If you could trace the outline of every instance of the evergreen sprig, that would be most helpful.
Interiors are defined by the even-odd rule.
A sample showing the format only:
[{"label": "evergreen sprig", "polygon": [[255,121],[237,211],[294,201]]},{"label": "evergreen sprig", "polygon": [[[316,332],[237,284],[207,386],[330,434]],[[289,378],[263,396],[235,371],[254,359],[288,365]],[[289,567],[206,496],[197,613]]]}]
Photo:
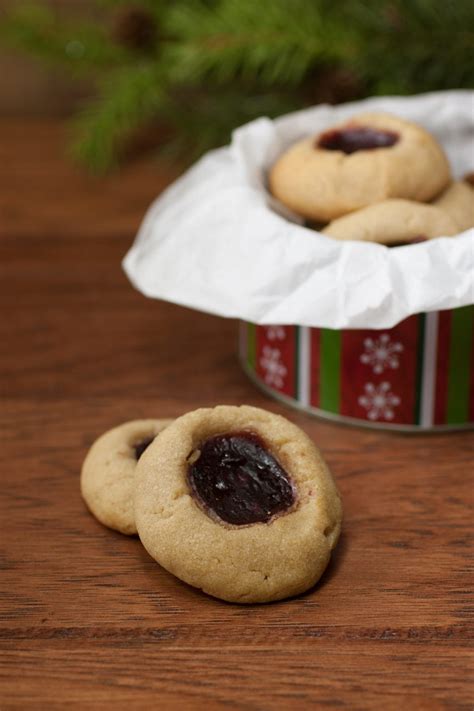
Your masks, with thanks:
[{"label": "evergreen sprig", "polygon": [[251,80],[257,77],[263,87],[277,83],[294,85],[300,82],[310,67],[320,61],[339,61],[350,57],[351,35],[347,28],[335,23],[332,17],[321,12],[322,3],[294,0],[291,4],[272,0],[260,0],[256,2],[237,0],[223,0],[214,7],[202,2],[176,4],[166,16],[165,30],[177,40],[170,44],[165,55],[172,69],[171,80],[178,82],[197,82],[210,77],[220,83],[226,83],[238,79]]},{"label": "evergreen sprig", "polygon": [[121,143],[138,128],[158,114],[167,102],[163,79],[157,66],[153,63],[142,62],[121,69],[100,82],[98,96],[76,119],[74,123],[76,138],[72,144],[72,155],[88,166],[94,172],[102,173],[117,163]]},{"label": "evergreen sprig", "polygon": [[13,48],[22,50],[50,64],[62,66],[76,74],[97,72],[126,64],[133,61],[130,52],[109,40],[105,28],[97,24],[91,23],[64,21],[60,22],[50,7],[41,5],[24,5],[10,11],[0,24],[0,41]]},{"label": "evergreen sprig", "polygon": [[377,0],[368,0],[350,4],[349,20],[359,28],[359,45],[356,60],[356,69],[364,76],[370,91],[377,94],[398,93],[404,94],[453,88],[470,88],[474,86],[474,65],[472,58],[474,47],[474,3],[461,0],[395,0],[388,3]]},{"label": "evergreen sprig", "polygon": [[[334,80],[341,73],[352,82],[352,99],[370,94],[415,93],[430,90],[473,86],[474,4],[471,0],[257,0],[95,0],[104,16],[104,23],[62,20],[44,3],[13,8],[0,23],[0,40],[75,74],[91,75],[97,85],[96,94],[75,121],[74,154],[93,170],[104,171],[115,164],[125,142],[136,130],[157,116],[176,129],[167,149],[184,149],[190,158],[216,144],[227,141],[232,128],[259,115],[276,115],[325,98],[323,89],[325,73]],[[132,41],[138,13],[139,29],[149,21],[153,26],[146,47]],[[135,23],[127,29],[127,11],[134,12]],[[113,31],[119,13],[122,31]]]}]

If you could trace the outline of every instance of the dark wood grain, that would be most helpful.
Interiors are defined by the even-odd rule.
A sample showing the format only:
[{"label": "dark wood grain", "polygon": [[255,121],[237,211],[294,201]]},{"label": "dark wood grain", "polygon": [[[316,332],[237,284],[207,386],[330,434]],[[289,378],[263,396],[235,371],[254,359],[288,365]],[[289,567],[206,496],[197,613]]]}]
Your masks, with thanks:
[{"label": "dark wood grain", "polygon": [[[2,385],[1,428],[1,536],[0,709],[124,708],[289,709],[326,708],[365,709],[471,709],[473,704],[471,555],[473,433],[405,436],[326,424],[285,408],[260,394],[242,373],[236,359],[236,323],[145,299],[131,288],[119,266],[149,199],[171,178],[164,168],[142,162],[101,183],[84,177],[61,160],[62,129],[52,123],[17,125],[3,122],[0,142],[0,276],[3,317],[0,324]],[[195,407],[221,403],[253,403],[286,415],[308,432],[322,449],[342,492],[345,514],[343,536],[328,571],[316,589],[299,598],[266,606],[240,607],[215,601],[173,578],[150,559],[136,538],[127,538],[101,527],[85,510],[78,491],[81,461],[96,435],[130,417],[175,416]]]}]

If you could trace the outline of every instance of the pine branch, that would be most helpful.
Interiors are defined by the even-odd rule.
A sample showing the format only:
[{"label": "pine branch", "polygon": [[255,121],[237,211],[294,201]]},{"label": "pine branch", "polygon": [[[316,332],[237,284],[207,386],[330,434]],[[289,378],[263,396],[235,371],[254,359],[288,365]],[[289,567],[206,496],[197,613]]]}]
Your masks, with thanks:
[{"label": "pine branch", "polygon": [[352,80],[355,95],[417,92],[436,89],[474,86],[474,65],[472,60],[474,5],[471,0],[260,0],[96,0],[98,5],[117,12],[107,14],[105,26],[60,21],[40,4],[12,10],[0,25],[0,40],[75,73],[94,72],[94,78],[99,77],[99,93],[75,124],[78,134],[73,153],[94,170],[103,171],[115,162],[125,140],[142,125],[158,115],[177,130],[173,146],[185,148],[189,157],[228,139],[232,128],[259,115],[275,115],[304,105],[306,96],[311,101],[321,100],[324,77],[345,76]]},{"label": "pine branch", "polygon": [[258,77],[260,83],[266,86],[278,83],[296,85],[315,62],[338,61],[351,56],[352,31],[336,22],[324,9],[326,3],[316,0],[294,0],[291,5],[285,0],[222,0],[212,9],[204,2],[197,0],[193,3],[177,3],[167,15],[165,28],[168,34],[176,40],[167,50],[166,59],[172,67],[171,78],[173,82],[195,83],[211,77],[222,84],[240,78]]},{"label": "pine branch", "polygon": [[230,141],[232,131],[237,127],[261,115],[273,117],[301,108],[301,98],[297,92],[273,91],[250,91],[248,87],[232,85],[226,88],[222,87],[217,91],[206,92],[186,89],[170,99],[169,104],[163,109],[162,116],[175,127],[174,135],[160,148],[160,153],[173,157],[186,158],[191,162],[208,150],[217,146],[226,144]]},{"label": "pine branch", "polygon": [[133,132],[158,114],[167,103],[162,76],[154,63],[148,64],[144,63],[120,70],[103,82],[96,100],[78,117],[73,126],[76,138],[72,146],[72,153],[74,157],[85,164],[93,171],[98,173],[103,172],[116,164],[120,147]]},{"label": "pine branch", "polygon": [[373,0],[360,2],[353,2],[350,7],[350,21],[359,28],[359,44],[357,54],[356,68],[366,80],[369,92],[378,94],[391,93],[414,93],[423,91],[474,86],[474,65],[472,61],[472,49],[474,45],[474,3],[457,0],[395,0],[386,4]]},{"label": "pine branch", "polygon": [[50,8],[40,5],[23,5],[6,13],[0,25],[0,39],[4,44],[16,49],[20,49],[51,64],[63,66],[75,73],[86,73],[124,64],[130,61],[130,52],[113,43],[100,26],[95,24],[60,22]]},{"label": "pine branch", "polygon": [[163,14],[167,10],[169,6],[176,2],[176,0],[135,0],[132,2],[129,0],[96,0],[97,6],[100,8],[107,10],[119,10],[122,8],[130,8],[130,7],[143,9],[149,12],[157,18],[161,18]]}]

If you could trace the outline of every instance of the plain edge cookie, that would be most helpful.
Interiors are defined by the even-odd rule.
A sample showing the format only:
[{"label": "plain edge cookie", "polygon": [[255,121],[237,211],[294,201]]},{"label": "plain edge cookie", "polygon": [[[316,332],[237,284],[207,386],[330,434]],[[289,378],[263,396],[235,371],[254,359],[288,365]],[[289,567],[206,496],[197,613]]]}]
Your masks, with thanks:
[{"label": "plain edge cookie", "polygon": [[474,227],[474,186],[466,181],[455,181],[450,186],[432,204],[447,213],[456,224],[460,232]]},{"label": "plain edge cookie", "polygon": [[271,193],[288,208],[307,219],[319,222],[327,222],[359,209],[388,198],[401,198],[424,202],[434,199],[449,183],[451,174],[449,164],[443,149],[432,135],[419,125],[388,113],[362,113],[328,128],[327,131],[336,131],[348,126],[367,126],[380,130],[394,131],[401,136],[395,145],[374,150],[359,150],[351,154],[346,154],[341,151],[315,148],[314,144],[325,132],[296,142],[280,155],[269,171],[268,182]]},{"label": "plain edge cookie", "polygon": [[395,245],[419,238],[430,239],[441,236],[453,236],[459,232],[458,226],[447,212],[438,207],[401,199],[389,199],[362,209],[333,221],[320,232],[323,234],[344,241],[349,240],[373,242],[389,246]]},{"label": "plain edge cookie", "polygon": [[[180,579],[214,597],[228,601],[247,604],[268,602],[295,596],[314,586],[324,572],[340,534],[342,515],[342,507],[335,483],[317,448],[302,430],[281,416],[250,406],[219,406],[197,410],[179,418],[156,438],[139,462],[135,492],[135,518],[140,539],[147,551],[161,566]],[[278,516],[269,523],[235,526],[217,523],[204,512],[191,495],[186,479],[187,459],[200,442],[214,435],[246,429],[260,434],[297,485],[298,503],[294,511]]]},{"label": "plain edge cookie", "polygon": [[81,494],[90,512],[103,524],[126,535],[137,535],[133,509],[133,493],[136,467],[137,463],[133,446],[148,437],[155,436],[173,421],[172,419],[147,419],[129,421],[111,429],[104,433],[93,443],[84,460],[81,471],[80,482]]}]

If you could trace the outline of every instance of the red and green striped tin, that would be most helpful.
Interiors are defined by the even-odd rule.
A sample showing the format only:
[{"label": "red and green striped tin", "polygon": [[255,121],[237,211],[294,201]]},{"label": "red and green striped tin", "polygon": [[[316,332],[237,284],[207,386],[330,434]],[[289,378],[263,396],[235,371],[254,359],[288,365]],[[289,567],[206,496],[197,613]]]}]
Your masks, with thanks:
[{"label": "red and green striped tin", "polygon": [[337,330],[289,326],[258,326],[242,321],[241,328],[240,353],[243,366],[252,379],[272,395],[304,410],[326,418],[373,426],[407,430],[456,429],[472,426],[474,422],[474,305],[452,310],[416,315],[408,318],[393,328],[384,330]]}]

